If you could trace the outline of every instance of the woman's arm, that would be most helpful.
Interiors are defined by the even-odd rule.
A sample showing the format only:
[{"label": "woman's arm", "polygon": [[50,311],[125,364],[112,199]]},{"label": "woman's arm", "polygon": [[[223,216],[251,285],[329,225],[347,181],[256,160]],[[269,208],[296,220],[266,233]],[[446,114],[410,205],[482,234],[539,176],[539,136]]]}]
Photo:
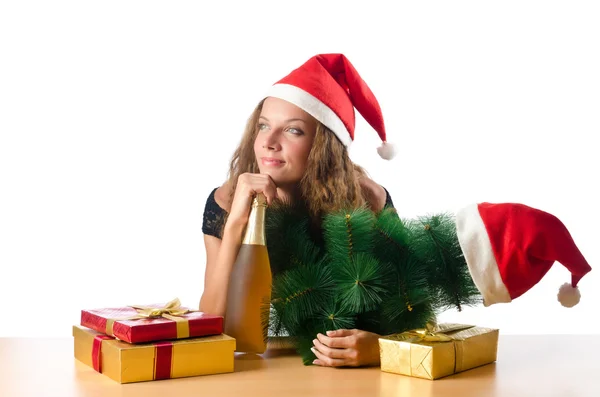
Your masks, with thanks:
[{"label": "woman's arm", "polygon": [[371,179],[367,177],[360,177],[359,181],[363,194],[364,195],[368,205],[374,212],[378,212],[382,210],[386,204],[387,194],[385,189],[380,185]]},{"label": "woman's arm", "polygon": [[241,244],[242,236],[245,226],[244,222],[230,222],[228,221],[225,226],[222,239],[219,239],[213,236],[205,235],[204,239],[206,250],[206,266],[204,284],[204,290],[200,302],[200,311],[216,315],[224,316],[226,308],[226,300],[228,288],[229,278]]},{"label": "woman's arm", "polygon": [[204,238],[206,253],[206,265],[203,294],[200,301],[199,310],[206,313],[223,316],[226,314],[229,279],[240,248],[243,235],[248,220],[252,198],[259,193],[264,194],[270,205],[277,195],[276,185],[268,175],[256,174],[242,174],[238,180],[234,197],[231,203],[225,202],[230,196],[231,189],[225,185],[217,189],[215,193],[215,200],[221,200],[221,207],[230,212],[223,230],[222,240],[205,234]]}]

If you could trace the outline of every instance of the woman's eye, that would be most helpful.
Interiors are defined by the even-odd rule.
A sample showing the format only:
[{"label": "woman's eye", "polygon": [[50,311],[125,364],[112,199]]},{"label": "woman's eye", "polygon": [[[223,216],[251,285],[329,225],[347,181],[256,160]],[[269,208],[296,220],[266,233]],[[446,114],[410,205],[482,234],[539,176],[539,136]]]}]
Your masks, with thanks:
[{"label": "woman's eye", "polygon": [[260,123],[258,125],[258,130],[261,131],[267,128],[266,124]]},{"label": "woman's eye", "polygon": [[301,135],[304,133],[300,130],[295,128],[289,128],[288,131],[289,131],[293,134],[297,135]]}]

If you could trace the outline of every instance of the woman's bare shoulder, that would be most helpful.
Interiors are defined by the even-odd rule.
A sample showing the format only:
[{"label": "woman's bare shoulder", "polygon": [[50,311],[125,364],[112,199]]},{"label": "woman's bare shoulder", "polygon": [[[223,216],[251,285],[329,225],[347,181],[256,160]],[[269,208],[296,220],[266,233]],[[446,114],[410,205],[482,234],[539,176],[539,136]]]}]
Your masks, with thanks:
[{"label": "woman's bare shoulder", "polygon": [[384,188],[379,184],[373,180],[363,175],[359,180],[360,185],[366,200],[369,206],[375,211],[379,211],[383,209],[386,203],[387,194]]},{"label": "woman's bare shoulder", "polygon": [[229,183],[227,181],[220,186],[216,189],[214,196],[216,203],[223,209],[229,213],[231,206],[231,195],[232,189]]}]

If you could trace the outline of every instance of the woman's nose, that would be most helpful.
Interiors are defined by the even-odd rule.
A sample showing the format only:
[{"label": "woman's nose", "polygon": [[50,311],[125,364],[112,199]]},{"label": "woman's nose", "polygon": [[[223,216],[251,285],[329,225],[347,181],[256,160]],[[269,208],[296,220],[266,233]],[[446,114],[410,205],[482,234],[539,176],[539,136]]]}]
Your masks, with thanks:
[{"label": "woman's nose", "polygon": [[273,131],[271,132],[265,136],[263,144],[263,148],[265,148],[271,150],[276,150],[276,151],[281,149],[280,139],[280,135],[277,131]]}]

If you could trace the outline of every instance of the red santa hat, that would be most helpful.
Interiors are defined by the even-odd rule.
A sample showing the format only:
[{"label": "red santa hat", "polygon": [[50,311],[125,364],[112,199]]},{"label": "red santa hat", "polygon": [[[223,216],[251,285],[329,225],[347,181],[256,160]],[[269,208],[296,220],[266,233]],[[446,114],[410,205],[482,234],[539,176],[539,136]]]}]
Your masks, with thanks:
[{"label": "red santa hat", "polygon": [[572,307],[580,301],[580,294],[576,284],[592,269],[579,250],[565,226],[556,216],[522,204],[504,203],[499,204],[481,203],[466,207],[457,212],[456,219],[457,236],[473,280],[483,297],[485,306],[503,302],[507,303],[520,296],[538,283],[557,260],[571,272],[571,283],[565,283],[559,288],[558,299],[564,307]]},{"label": "red santa hat", "polygon": [[370,89],[347,58],[342,54],[320,54],[313,57],[271,86],[266,95],[283,99],[301,108],[330,129],[340,140],[344,145],[349,146],[354,139],[355,123],[355,107],[377,133],[382,141],[382,145],[378,148],[378,152],[381,157],[388,160],[394,157],[395,153],[393,145],[388,143],[382,114],[379,103]]}]

